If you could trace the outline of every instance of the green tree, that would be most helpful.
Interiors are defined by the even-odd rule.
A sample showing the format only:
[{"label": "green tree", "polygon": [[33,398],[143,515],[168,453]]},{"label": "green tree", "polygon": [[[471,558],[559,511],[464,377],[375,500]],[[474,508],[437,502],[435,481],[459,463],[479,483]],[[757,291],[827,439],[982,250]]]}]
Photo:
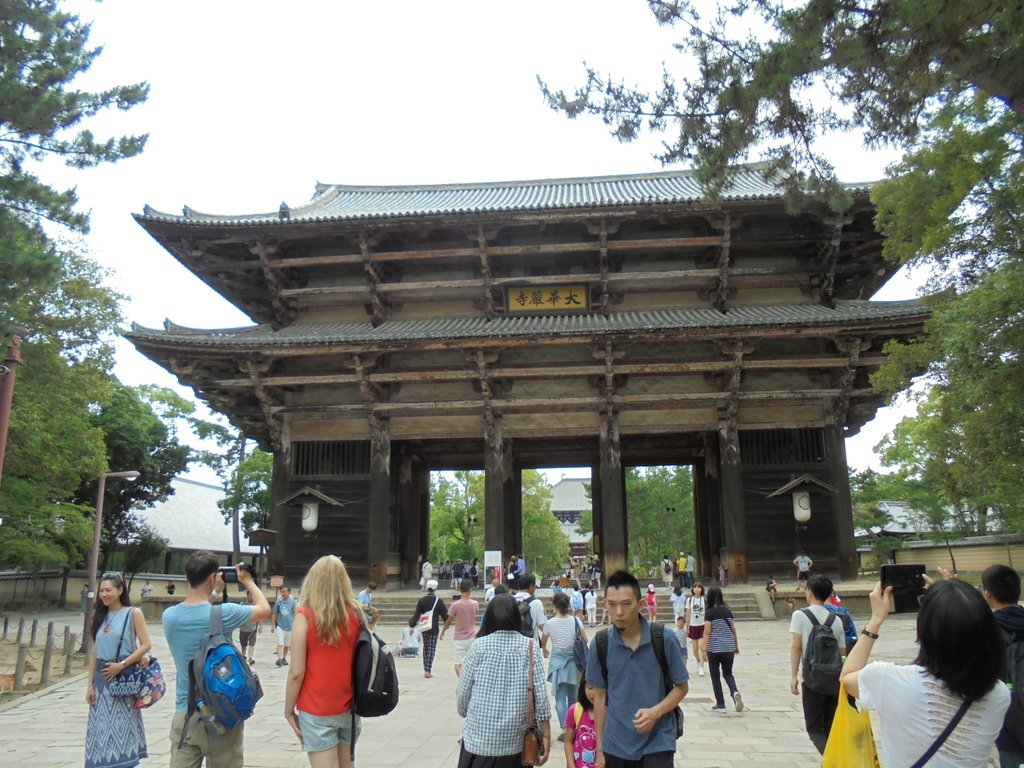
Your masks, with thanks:
[{"label": "green tree", "polygon": [[819,1],[792,4],[776,0],[723,2],[712,8],[695,0],[647,0],[657,23],[682,30],[675,48],[679,75],[664,67],[660,81],[651,88],[633,87],[588,67],[585,83],[570,96],[540,82],[550,106],[571,116],[598,115],[620,141],[632,141],[646,130],[666,134],[662,162],[691,162],[712,195],[719,193],[733,172],[733,166],[755,150],[769,161],[768,174],[783,174],[791,194],[828,194],[839,209],[849,202],[817,140],[823,135],[843,131],[860,131],[868,145],[914,146],[938,106],[979,94],[1001,112],[1024,117],[1024,49],[1020,45],[1024,10],[977,0],[929,8],[904,0]]},{"label": "green tree", "polygon": [[52,285],[60,269],[62,260],[39,224],[45,219],[84,233],[88,228],[88,214],[76,210],[77,196],[74,188],[59,190],[38,177],[39,165],[48,158],[59,158],[72,168],[82,169],[135,156],[144,150],[146,135],[99,138],[86,126],[93,117],[110,109],[128,110],[146,100],[149,88],[145,83],[121,85],[94,92],[75,88],[75,80],[90,68],[103,49],[89,46],[90,25],[77,16],[61,10],[58,0],[0,0],[0,306],[8,306],[23,289],[37,283]]},{"label": "green tree", "polygon": [[551,491],[543,476],[537,470],[522,470],[523,552],[531,570],[540,576],[557,571],[567,563],[569,556],[569,543],[557,519],[551,511]]},{"label": "green tree", "polygon": [[[894,468],[893,497],[907,502],[912,509],[924,516],[925,527],[941,537],[951,534],[955,536],[983,535],[990,532],[992,521],[1005,511],[1011,511],[1007,505],[1020,504],[1022,492],[1014,488],[997,490],[985,464],[977,455],[965,449],[964,436],[955,417],[950,419],[941,388],[933,388],[919,403],[917,416],[904,418],[891,435],[880,442],[883,464]],[[1018,510],[1012,510],[1014,520]]]},{"label": "green tree", "polygon": [[218,502],[218,506],[223,514],[226,522],[240,523],[241,528],[248,532],[266,525],[271,510],[271,484],[273,465],[273,455],[258,449],[251,454],[245,457],[231,473],[226,486],[226,497]]},{"label": "green tree", "polygon": [[91,539],[94,499],[78,498],[79,504],[70,503],[83,480],[107,471],[104,435],[92,417],[111,397],[112,336],[120,319],[119,304],[121,297],[103,286],[107,273],[90,260],[65,249],[60,254],[59,280],[50,285],[30,285],[17,297],[16,312],[31,326],[33,332],[24,344],[13,402],[4,477],[0,492],[0,516],[6,521],[0,528],[0,568],[19,568],[68,567],[77,564]]},{"label": "green tree", "polygon": [[[484,473],[479,471],[458,470],[452,473],[435,473],[431,479],[431,514],[430,555],[435,561],[480,558],[484,550],[483,534],[485,518],[484,501]],[[522,475],[522,521],[524,553],[530,568],[542,574],[560,568],[568,559],[568,542],[550,508],[551,491],[542,475],[535,470],[523,470]]]},{"label": "green tree", "polygon": [[645,571],[659,568],[662,556],[667,554],[670,558],[679,551],[693,551],[695,543],[692,472],[689,466],[628,467],[626,474],[626,487],[628,518],[628,546],[631,557],[638,558]]},{"label": "green tree", "polygon": [[[985,497],[1009,514],[1021,508],[1013,493],[1024,462],[1024,322],[1021,212],[1024,208],[1024,123],[1024,8],[972,0],[955,4],[924,5],[903,0],[787,2],[731,0],[709,15],[695,0],[648,1],[657,22],[681,28],[679,76],[667,71],[653,88],[631,87],[589,68],[584,85],[570,95],[541,84],[550,104],[570,116],[599,115],[621,141],[631,141],[645,130],[667,133],[661,160],[689,162],[713,199],[729,181],[736,163],[756,153],[766,160],[765,174],[781,180],[794,207],[807,195],[828,199],[835,210],[844,210],[850,202],[818,140],[837,131],[858,132],[868,146],[896,146],[906,153],[873,192],[886,256],[896,262],[924,266],[931,274],[931,290],[947,289],[930,299],[934,314],[925,340],[904,346],[890,345],[892,364],[875,378],[875,385],[895,393],[923,370],[931,387],[928,421],[940,417],[964,453],[951,454],[940,430],[921,429],[916,453],[962,465],[961,475],[982,466],[988,488],[942,499],[957,508],[965,497],[980,511]],[[946,490],[963,484],[939,483]]]},{"label": "green tree", "polygon": [[143,523],[137,526],[125,546],[124,552],[125,558],[125,570],[128,575],[128,589],[130,593],[135,574],[148,567],[155,561],[162,557],[168,550],[170,542],[149,525]]},{"label": "green tree", "polygon": [[[116,542],[129,539],[136,534],[140,520],[135,510],[167,499],[173,492],[170,480],[187,468],[191,450],[178,442],[173,420],[180,417],[182,411],[192,407],[190,403],[169,390],[158,388],[133,388],[115,381],[109,402],[103,404],[92,420],[104,435],[108,465],[115,471],[136,470],[141,474],[135,481],[113,478],[107,482],[105,490],[103,528],[104,534],[103,567]],[[76,498],[81,503],[85,503],[96,494],[98,479],[89,478],[77,489]],[[160,412],[168,418],[162,420]]]}]

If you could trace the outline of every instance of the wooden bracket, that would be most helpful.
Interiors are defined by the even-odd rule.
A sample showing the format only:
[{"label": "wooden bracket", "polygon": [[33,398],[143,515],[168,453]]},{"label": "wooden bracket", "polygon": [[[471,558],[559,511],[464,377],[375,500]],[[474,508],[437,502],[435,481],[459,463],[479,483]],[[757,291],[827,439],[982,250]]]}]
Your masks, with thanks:
[{"label": "wooden bracket", "polygon": [[247,249],[258,258],[266,282],[271,291],[271,305],[275,320],[274,327],[279,329],[289,324],[296,316],[295,308],[291,307],[282,295],[280,291],[293,287],[280,270],[273,266],[270,262],[279,255],[280,249],[279,245],[270,243],[264,240],[251,241]]}]

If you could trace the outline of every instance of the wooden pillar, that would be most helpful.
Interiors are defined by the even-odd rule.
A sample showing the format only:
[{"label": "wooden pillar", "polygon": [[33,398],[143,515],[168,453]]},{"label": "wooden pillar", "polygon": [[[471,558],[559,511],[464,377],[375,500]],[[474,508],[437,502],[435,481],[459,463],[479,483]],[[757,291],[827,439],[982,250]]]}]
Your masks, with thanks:
[{"label": "wooden pillar", "polygon": [[599,452],[600,465],[599,469],[602,501],[603,543],[603,572],[608,575],[617,570],[628,568],[626,508],[624,471],[622,467],[617,415],[611,413],[601,426]]},{"label": "wooden pillar", "polygon": [[705,490],[707,499],[706,536],[705,540],[707,549],[703,563],[697,573],[704,580],[716,574],[723,545],[722,504],[720,454],[717,435],[710,433],[705,435]]},{"label": "wooden pillar", "polygon": [[[708,506],[708,480],[706,476],[707,468],[706,460],[699,460],[693,465],[694,499],[695,550],[693,553],[696,560],[696,574],[703,574],[705,564],[710,562],[710,546],[708,528],[709,511]],[[673,559],[678,559],[678,551],[672,553]]]},{"label": "wooden pillar", "polygon": [[854,530],[852,516],[852,502],[849,483],[849,472],[842,426],[833,425],[824,428],[826,452],[829,462],[830,484],[838,489],[838,493],[830,496],[831,508],[835,525],[835,546],[840,580],[852,580],[857,578],[859,571],[859,563],[854,538]]},{"label": "wooden pillar", "polygon": [[504,453],[505,460],[508,466],[507,479],[503,473],[502,489],[504,514],[503,546],[502,551],[503,561],[506,561],[511,553],[522,554],[524,549],[522,518],[522,470],[512,459],[512,452],[507,444]]},{"label": "wooden pillar", "polygon": [[367,580],[375,580],[382,588],[387,582],[389,530],[392,495],[391,472],[391,443],[388,419],[377,417],[371,420],[370,451],[369,508],[367,552]]},{"label": "wooden pillar", "polygon": [[271,504],[268,527],[276,532],[274,543],[269,549],[268,555],[269,571],[268,575],[284,575],[288,554],[287,540],[289,532],[288,515],[288,507],[279,503],[290,494],[290,445],[286,444],[283,448],[275,450],[273,457],[271,488]]},{"label": "wooden pillar", "polygon": [[591,496],[593,529],[592,550],[602,563],[604,554],[603,549],[603,516],[601,479],[599,465],[591,466]]},{"label": "wooden pillar", "polygon": [[421,467],[420,471],[414,482],[416,487],[417,511],[419,522],[417,558],[415,559],[416,565],[413,578],[413,583],[417,583],[420,577],[420,566],[423,558],[429,553],[430,513],[431,496],[430,481],[430,471],[425,467]]},{"label": "wooden pillar", "polygon": [[743,488],[738,436],[736,431],[724,430],[720,433],[720,449],[721,461],[720,465],[723,523],[723,557],[730,584],[746,584],[748,575],[747,558],[746,527]]},{"label": "wooden pillar", "polygon": [[512,544],[506,539],[509,535],[507,519],[508,511],[505,505],[505,490],[504,473],[506,465],[505,451],[500,418],[495,418],[488,426],[485,434],[484,479],[484,546],[485,550],[501,550],[503,559],[507,560],[510,552],[505,549]]},{"label": "wooden pillar", "polygon": [[419,577],[418,559],[419,551],[420,507],[418,496],[420,486],[418,475],[424,471],[412,456],[404,455],[401,459],[399,474],[398,509],[399,513],[399,524],[400,580],[403,585],[415,584]]}]

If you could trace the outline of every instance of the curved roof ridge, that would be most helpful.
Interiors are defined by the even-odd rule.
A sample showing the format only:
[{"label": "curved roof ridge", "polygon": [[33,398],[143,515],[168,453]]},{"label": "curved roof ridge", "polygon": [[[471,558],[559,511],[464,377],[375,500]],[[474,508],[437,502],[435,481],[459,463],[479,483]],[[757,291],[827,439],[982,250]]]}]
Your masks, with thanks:
[{"label": "curved roof ridge", "polygon": [[[693,170],[676,168],[654,172],[582,177],[408,185],[350,185],[317,183],[313,197],[305,204],[294,207],[283,205],[272,211],[255,214],[208,214],[186,207],[182,216],[155,211],[147,205],[142,214],[134,217],[141,223],[154,220],[190,225],[231,225],[374,220],[411,217],[600,208],[627,205],[669,205],[699,203],[708,199]],[[762,162],[735,166],[722,193],[723,200],[781,200],[785,194],[783,186],[770,175],[770,164]],[[866,192],[870,184],[844,185],[853,192]]]}]

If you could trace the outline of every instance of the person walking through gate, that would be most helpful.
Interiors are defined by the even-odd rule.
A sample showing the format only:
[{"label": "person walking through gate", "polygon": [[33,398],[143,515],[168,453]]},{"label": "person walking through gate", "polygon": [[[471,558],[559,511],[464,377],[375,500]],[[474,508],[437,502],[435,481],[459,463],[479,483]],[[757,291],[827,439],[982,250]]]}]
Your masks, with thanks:
[{"label": "person walking through gate", "polygon": [[706,603],[703,582],[697,581],[691,586],[691,596],[687,598],[685,622],[689,639],[691,640],[694,657],[698,665],[698,676],[704,676],[704,666],[705,658],[701,649],[701,641],[704,635]]},{"label": "person walking through gate", "polygon": [[[675,708],[687,694],[689,677],[677,643],[671,631],[660,625],[653,626],[640,615],[641,593],[639,582],[631,573],[619,570],[609,576],[604,598],[612,619],[612,627],[598,632],[589,649],[585,679],[597,689],[593,697],[597,738],[597,758],[594,765],[610,768],[672,768],[677,738]],[[653,647],[655,627],[659,630],[668,674],[664,674]],[[602,664],[600,647],[606,650],[606,658]],[[673,686],[666,693],[665,676]]]},{"label": "person walking through gate", "polygon": [[733,613],[725,603],[722,591],[719,587],[712,586],[708,588],[705,631],[702,643],[704,654],[708,661],[715,701],[714,711],[725,712],[725,706],[721,680],[723,676],[729,689],[737,712],[743,712],[744,704],[733,674],[734,657],[739,654],[738,638],[735,627]]},{"label": "person walking through gate", "polygon": [[472,590],[472,579],[466,576],[460,583],[460,599],[453,602],[447,618],[440,633],[439,639],[443,640],[446,632],[451,624],[455,623],[454,647],[453,654],[454,666],[457,677],[461,675],[465,656],[477,632],[477,617],[479,609],[479,603],[470,597]]},{"label": "person walking through gate", "polygon": [[291,594],[290,587],[282,586],[280,590],[280,595],[274,604],[271,617],[272,631],[276,632],[278,658],[275,666],[288,666],[287,658],[291,643],[291,633],[297,601]]},{"label": "person walking through gate", "polygon": [[801,686],[798,681],[798,671],[801,667],[801,662],[808,652],[808,643],[815,625],[811,617],[819,624],[830,626],[841,655],[845,655],[845,639],[842,620],[823,606],[833,592],[833,585],[830,579],[819,574],[809,578],[805,584],[805,593],[808,607],[793,612],[789,630],[792,636],[791,649],[791,694],[802,696],[802,706],[807,734],[819,753],[823,754],[838,702],[838,687],[827,690],[814,690],[805,683]]},{"label": "person walking through gate", "polygon": [[[544,624],[544,632],[550,640],[551,654],[548,669],[548,680],[556,701],[556,713],[559,723],[564,725],[568,710],[578,694],[580,677],[582,672],[576,665],[574,658],[574,646],[576,634],[581,635],[586,643],[587,638],[582,621],[570,612],[571,606],[569,598],[565,593],[557,593],[552,600],[556,615]],[[558,740],[563,742],[565,735],[564,728]]]},{"label": "person walking through gate", "polygon": [[438,584],[437,580],[431,579],[426,582],[427,593],[419,599],[413,614],[409,622],[409,626],[414,627],[419,626],[420,618],[429,612],[430,616],[429,622],[421,629],[423,644],[423,666],[425,678],[432,678],[432,667],[436,652],[439,629],[439,623],[448,619],[448,612],[443,600],[435,594]]}]

